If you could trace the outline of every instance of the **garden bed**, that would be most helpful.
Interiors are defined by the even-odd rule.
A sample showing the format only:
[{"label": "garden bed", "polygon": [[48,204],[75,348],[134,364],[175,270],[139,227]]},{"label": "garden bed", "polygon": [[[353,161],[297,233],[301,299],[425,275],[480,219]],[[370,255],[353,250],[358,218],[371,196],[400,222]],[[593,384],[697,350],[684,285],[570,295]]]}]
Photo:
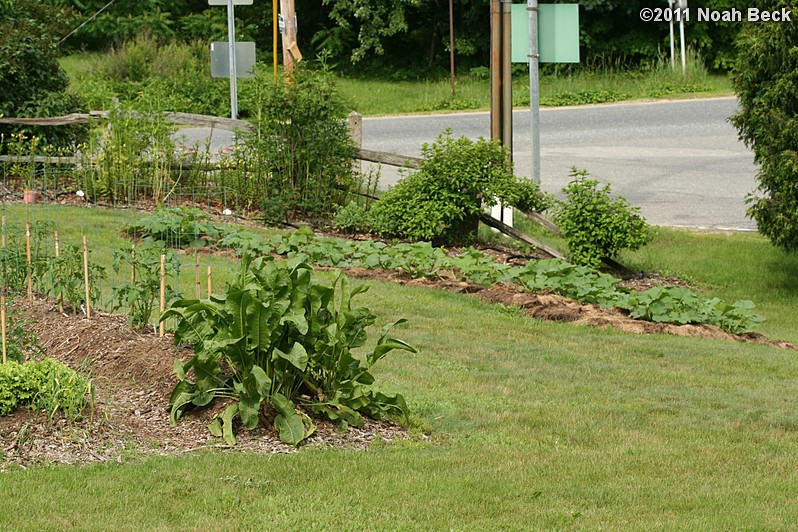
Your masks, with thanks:
[{"label": "garden bed", "polygon": [[[196,411],[184,417],[176,427],[169,426],[168,398],[177,381],[171,369],[176,359],[187,360],[192,351],[173,346],[171,335],[161,338],[152,332],[131,330],[124,316],[93,311],[91,321],[69,313],[59,313],[53,302],[39,300],[32,302],[20,301],[16,305],[28,318],[48,356],[52,357],[89,376],[97,389],[93,413],[86,412],[86,418],[72,423],[61,419],[50,420],[43,413],[22,409],[7,417],[0,417],[0,471],[14,465],[25,467],[45,463],[121,462],[140,454],[180,454],[201,449],[218,448],[267,453],[293,453],[297,448],[281,443],[275,429],[260,427],[254,431],[239,430],[237,445],[233,449],[210,435],[207,426],[214,414],[223,409],[223,404]],[[306,445],[328,445],[363,449],[376,439],[387,441],[408,437],[405,429],[394,424],[366,419],[363,429],[351,427],[343,433],[334,424],[314,419],[318,431],[307,440]]]}]

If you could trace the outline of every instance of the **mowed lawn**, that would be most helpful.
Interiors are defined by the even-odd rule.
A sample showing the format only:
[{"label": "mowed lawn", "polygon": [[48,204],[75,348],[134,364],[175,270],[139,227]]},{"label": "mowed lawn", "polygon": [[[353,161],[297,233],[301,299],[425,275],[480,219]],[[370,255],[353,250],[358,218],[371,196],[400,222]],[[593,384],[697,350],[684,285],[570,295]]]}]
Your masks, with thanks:
[{"label": "mowed lawn", "polygon": [[[44,467],[0,473],[0,529],[27,530],[85,529],[146,530],[314,530],[791,529],[798,520],[798,352],[739,343],[633,334],[531,320],[516,310],[490,305],[464,295],[369,281],[370,290],[358,298],[379,315],[377,326],[403,316],[410,320],[395,333],[418,348],[418,353],[391,352],[375,369],[378,385],[386,391],[401,391],[410,403],[416,435],[413,441],[376,445],[369,450],[303,449],[292,455],[261,455],[232,452],[200,452],[165,458],[140,458],[133,448],[122,464]],[[632,262],[658,268],[679,275],[680,261],[667,258],[667,246],[690,247],[686,275],[708,295],[723,297],[737,290],[733,271],[743,274],[763,259],[767,244],[763,239],[689,234],[664,231],[647,252],[627,257]],[[798,294],[773,289],[764,280],[752,284],[747,298],[782,311],[766,317],[772,330],[790,332]],[[753,246],[722,270],[695,266],[701,260],[746,245]],[[796,259],[776,252],[767,260],[776,270],[759,269],[759,277],[794,271]],[[726,239],[726,245],[709,246],[705,239]]]}]

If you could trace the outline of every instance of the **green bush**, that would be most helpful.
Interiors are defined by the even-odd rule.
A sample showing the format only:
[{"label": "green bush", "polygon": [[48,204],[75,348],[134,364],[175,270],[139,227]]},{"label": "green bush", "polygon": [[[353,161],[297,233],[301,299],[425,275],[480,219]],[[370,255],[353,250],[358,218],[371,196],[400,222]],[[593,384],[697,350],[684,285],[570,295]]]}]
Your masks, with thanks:
[{"label": "green bush", "polygon": [[190,43],[168,42],[164,43],[144,34],[123,43],[95,61],[92,68],[77,80],[82,90],[85,85],[88,99],[93,108],[108,109],[112,104],[111,98],[116,98],[142,111],[163,110],[222,116],[230,115],[229,86],[227,80],[210,77],[210,58],[207,43],[198,41]]},{"label": "green bush", "polygon": [[[798,52],[798,29],[794,23],[745,24],[732,79],[739,101],[739,112],[731,119],[746,145],[753,150],[755,162],[760,166],[758,194],[748,196],[748,213],[757,223],[759,231],[770,239],[773,244],[787,251],[798,251],[798,146]],[[768,0],[757,6],[768,9],[793,8],[792,4],[783,0]]]},{"label": "green bush", "polygon": [[291,72],[291,79],[281,78],[275,83],[270,70],[258,67],[251,91],[242,93],[242,105],[250,109],[257,132],[242,134],[243,145],[237,163],[240,172],[245,172],[250,185],[254,186],[254,197],[248,199],[266,215],[268,221],[283,221],[297,216],[332,218],[334,205],[344,204],[356,184],[353,168],[355,149],[346,120],[349,110],[339,93],[332,73],[322,60],[316,69],[313,64],[304,61]]},{"label": "green bush", "polygon": [[296,410],[295,402],[342,424],[363,425],[361,414],[376,418],[392,415],[407,415],[407,406],[401,395],[389,396],[370,388],[375,379],[368,370],[392,349],[415,350],[401,341],[388,337],[389,328],[402,321],[386,326],[373,349],[360,358],[351,351],[366,344],[366,329],[376,321],[376,316],[364,307],[352,308],[352,298],[368,288],[363,285],[350,291],[345,277],[338,273],[329,287],[314,280],[312,268],[306,264],[274,263],[269,256],[252,259],[245,254],[238,274],[223,295],[215,295],[205,300],[176,300],[161,316],[162,321],[173,316],[178,320],[174,342],[193,343],[194,355],[186,364],[176,360],[175,369],[179,381],[170,398],[172,424],[190,407],[207,405],[216,397],[236,399],[210,426],[211,431],[232,444],[235,440],[232,429],[233,417],[239,416],[244,427],[251,430],[260,423],[261,411],[269,403],[275,415],[274,422],[284,442],[296,445],[313,432],[314,427],[308,416]]},{"label": "green bush", "polygon": [[29,362],[22,364],[12,361],[0,366],[0,416],[8,415],[21,406],[27,406],[39,410],[44,410],[51,417],[60,412],[70,419],[78,418],[93,395],[93,387],[91,383],[68,367],[53,359],[46,359],[40,362]]},{"label": "green bush", "polygon": [[404,178],[373,205],[370,214],[371,231],[383,236],[425,240],[444,245],[460,245],[474,243],[480,215],[483,211],[483,204],[492,204],[498,199],[511,203],[522,198],[526,206],[536,205],[533,192],[534,184],[517,180],[505,150],[498,142],[481,139],[473,141],[465,137],[453,138],[449,129],[432,143],[422,145],[423,160],[417,171]]},{"label": "green bush", "polygon": [[[76,20],[76,14],[72,9],[61,6],[51,6],[35,0],[17,0],[0,6],[0,109],[0,116],[11,117],[37,117],[56,116],[84,110],[84,104],[78,96],[66,93],[69,80],[57,61],[59,52],[58,37],[69,31]],[[43,139],[42,145],[55,144],[62,146],[85,137],[86,130],[85,126],[65,126],[54,128],[0,125],[0,133],[8,134],[24,131],[29,136],[34,135]]]},{"label": "green bush", "polygon": [[639,208],[631,207],[624,197],[611,198],[609,185],[599,188],[599,181],[591,179],[585,170],[579,170],[574,167],[571,172],[572,181],[563,189],[567,199],[559,202],[555,208],[554,219],[562,231],[567,243],[571,260],[578,264],[596,267],[601,264],[602,259],[614,256],[623,249],[636,250],[652,239],[647,223],[639,214]]}]

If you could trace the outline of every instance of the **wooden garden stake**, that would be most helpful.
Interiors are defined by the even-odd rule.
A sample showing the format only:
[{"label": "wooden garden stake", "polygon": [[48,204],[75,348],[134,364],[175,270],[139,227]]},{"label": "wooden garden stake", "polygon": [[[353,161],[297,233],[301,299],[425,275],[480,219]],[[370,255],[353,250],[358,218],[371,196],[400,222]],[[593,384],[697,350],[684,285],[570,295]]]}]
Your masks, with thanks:
[{"label": "wooden garden stake", "polygon": [[[2,246],[2,250],[5,251],[6,245],[6,234],[5,230],[6,226],[6,216],[2,216],[2,234],[0,244]],[[6,259],[5,254],[3,254],[2,273],[2,282],[3,294],[5,293],[6,281]]]},{"label": "wooden garden stake", "polygon": [[[160,258],[160,313],[163,314],[165,307],[165,256],[163,253]],[[159,336],[162,337],[164,336],[165,332],[164,322],[160,320],[159,329]]]},{"label": "wooden garden stake", "polygon": [[27,275],[28,289],[27,293],[28,297],[28,301],[33,301],[32,276],[32,269],[31,248],[30,229],[30,225],[26,223],[26,246],[27,268]]},{"label": "wooden garden stake", "polygon": [[[60,255],[59,236],[57,231],[54,231],[55,257],[59,259]],[[63,294],[59,292],[58,303],[58,309],[59,313],[63,313]]]},{"label": "wooden garden stake", "polygon": [[207,290],[208,298],[212,297],[211,296],[212,290],[212,269],[210,265],[207,268]]},{"label": "wooden garden stake", "polygon": [[201,299],[201,282],[200,263],[198,253],[195,253],[195,268],[196,290],[195,288],[196,295],[196,299]]},{"label": "wooden garden stake", "polygon": [[83,239],[83,251],[84,273],[85,300],[86,314],[87,319],[90,319],[90,313],[91,309],[90,302],[89,269],[88,262],[88,253],[87,238],[84,234]]},{"label": "wooden garden stake", "polygon": [[0,334],[2,345],[2,364],[5,365],[7,360],[6,326],[6,306],[5,287],[3,287],[3,291],[0,295]]},{"label": "wooden garden stake", "polygon": [[[135,256],[136,258],[135,246],[135,242],[131,246],[131,285],[135,284],[136,279]],[[130,312],[130,316],[134,316],[134,305],[131,304]]]},{"label": "wooden garden stake", "polygon": [[[0,295],[0,333],[2,352],[2,364],[6,365],[7,355],[6,332],[6,299],[5,294],[6,284],[5,257],[3,254],[3,272],[2,285]],[[6,216],[2,216],[2,235],[1,240],[2,250],[4,251],[6,247],[6,235],[5,231],[6,223]]]}]

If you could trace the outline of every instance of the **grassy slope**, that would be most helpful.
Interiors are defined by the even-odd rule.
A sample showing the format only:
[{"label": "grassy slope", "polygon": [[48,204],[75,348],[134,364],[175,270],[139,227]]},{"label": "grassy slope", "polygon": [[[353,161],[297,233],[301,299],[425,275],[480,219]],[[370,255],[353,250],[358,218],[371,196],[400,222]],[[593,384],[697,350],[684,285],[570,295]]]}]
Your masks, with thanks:
[{"label": "grassy slope", "polygon": [[[0,474],[0,514],[9,528],[34,530],[66,528],[173,529],[479,529],[580,528],[787,528],[798,519],[798,508],[791,501],[798,483],[797,397],[792,392],[798,382],[798,357],[792,352],[725,342],[655,336],[639,336],[569,325],[537,322],[507,310],[460,295],[369,281],[371,290],[359,298],[379,315],[379,324],[403,315],[411,319],[399,335],[419,348],[419,354],[390,354],[375,371],[383,389],[403,391],[412,406],[416,423],[432,431],[434,444],[414,443],[377,447],[369,451],[307,450],[287,457],[209,453],[85,467],[51,467]],[[793,259],[768,250],[766,241],[745,235],[698,235],[662,230],[653,244],[629,259],[660,266],[665,271],[687,276],[721,297],[734,293],[783,310],[769,316],[774,331],[793,328],[786,309],[795,307],[797,291],[780,288],[797,264]],[[94,242],[113,241],[114,222],[101,211],[84,211],[78,226],[95,228]],[[726,258],[722,265],[713,263],[715,254]],[[757,270],[759,263],[778,270]],[[747,273],[757,281],[739,281]]]}]

